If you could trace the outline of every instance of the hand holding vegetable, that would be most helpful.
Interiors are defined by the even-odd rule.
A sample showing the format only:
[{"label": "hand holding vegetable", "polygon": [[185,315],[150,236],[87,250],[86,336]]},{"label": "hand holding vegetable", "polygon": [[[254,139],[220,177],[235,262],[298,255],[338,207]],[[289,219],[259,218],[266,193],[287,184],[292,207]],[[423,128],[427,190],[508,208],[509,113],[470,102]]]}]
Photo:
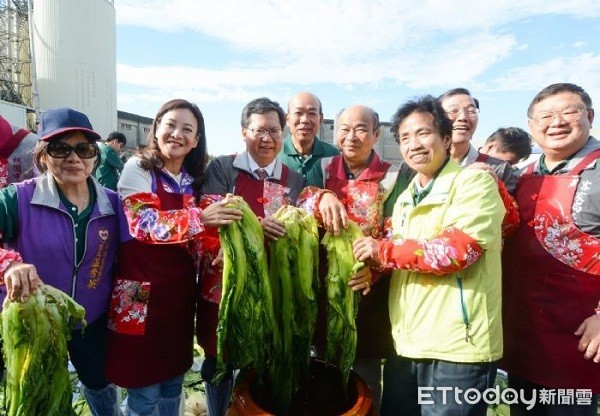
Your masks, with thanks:
[{"label": "hand holding vegetable", "polygon": [[6,364],[6,383],[4,408],[7,416],[24,416],[28,415],[61,416],[73,414],[72,403],[73,392],[68,370],[68,350],[67,343],[71,336],[71,331],[79,321],[85,327],[85,310],[65,293],[48,285],[40,285],[38,290],[25,302],[13,301],[6,297],[4,301],[0,327],[3,341],[3,353]]},{"label": "hand holding vegetable", "polygon": [[225,198],[218,202],[213,203],[203,210],[201,216],[202,223],[207,227],[211,227],[230,224],[235,221],[242,219],[242,214],[239,209],[229,206],[232,202],[233,195],[228,194]]},{"label": "hand holding vegetable", "polygon": [[372,281],[372,275],[371,271],[369,267],[361,267],[356,273],[352,275],[348,283],[352,291],[357,291],[362,290],[362,294],[366,295],[370,292],[371,288],[370,288]]},{"label": "hand holding vegetable", "polygon": [[19,298],[19,295],[22,302],[26,302],[31,294],[37,293],[37,289],[42,283],[34,265],[30,264],[13,261],[11,265],[5,270],[4,279],[7,290],[7,297],[13,301]]},{"label": "hand holding vegetable", "polygon": [[379,251],[379,241],[371,237],[363,237],[355,240],[353,244],[353,253],[356,259],[363,262],[367,263],[373,266],[379,266],[380,262],[378,257]]},{"label": "hand holding vegetable", "polygon": [[341,201],[340,202],[332,192],[325,192],[321,197],[318,206],[319,211],[323,221],[323,225],[326,230],[336,236],[340,234],[341,228],[346,229],[348,226],[348,216],[345,208]]},{"label": "hand holding vegetable", "polygon": [[268,217],[264,218],[260,221],[263,231],[265,238],[271,240],[276,241],[285,235],[285,228],[281,222],[277,220],[273,215]]}]

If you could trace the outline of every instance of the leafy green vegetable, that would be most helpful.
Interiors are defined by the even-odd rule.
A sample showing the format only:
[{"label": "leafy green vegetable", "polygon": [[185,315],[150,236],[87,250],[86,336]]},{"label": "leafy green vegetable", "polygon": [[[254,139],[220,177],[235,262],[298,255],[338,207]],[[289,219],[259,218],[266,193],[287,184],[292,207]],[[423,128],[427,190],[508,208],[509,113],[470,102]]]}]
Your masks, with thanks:
[{"label": "leafy green vegetable", "polygon": [[344,385],[347,385],[350,371],[355,359],[357,338],[356,319],[360,297],[360,292],[351,290],[348,284],[349,278],[365,265],[355,261],[352,249],[352,244],[355,239],[363,236],[362,232],[355,222],[349,220],[348,229],[342,229],[338,236],[327,232],[321,241],[327,250],[328,268],[326,279],[326,286],[328,303],[327,312],[327,334],[326,361],[335,365],[341,370]]},{"label": "leafy green vegetable", "polygon": [[76,323],[82,322],[85,327],[85,309],[63,292],[48,285],[41,285],[36,294],[31,295],[27,302],[13,301],[6,298],[3,305],[1,330],[3,342],[3,352],[6,365],[6,381],[5,408],[8,416],[31,416],[36,415],[63,416],[72,414],[72,388],[68,371],[68,357],[67,342]]},{"label": "leafy green vegetable", "polygon": [[258,219],[249,206],[241,197],[236,197],[229,206],[237,208],[242,212],[242,219],[218,228],[223,250],[223,292],[219,310],[217,332],[217,371],[212,382],[219,383],[226,373],[226,362],[236,368],[254,367],[258,372],[268,368],[267,363],[271,356],[272,346],[279,343],[278,327],[273,324],[275,320],[271,284],[268,272],[266,253],[264,247],[264,235]]},{"label": "leafy green vegetable", "polygon": [[276,316],[282,343],[275,346],[272,362],[270,368],[270,389],[277,406],[284,411],[290,403],[292,397],[298,390],[302,382],[308,380],[310,367],[310,348],[312,341],[318,312],[317,293],[319,288],[318,273],[318,232],[316,220],[303,209],[290,206],[282,206],[273,216],[285,226],[286,235],[270,243],[270,273],[273,291],[274,309],[282,312]]}]

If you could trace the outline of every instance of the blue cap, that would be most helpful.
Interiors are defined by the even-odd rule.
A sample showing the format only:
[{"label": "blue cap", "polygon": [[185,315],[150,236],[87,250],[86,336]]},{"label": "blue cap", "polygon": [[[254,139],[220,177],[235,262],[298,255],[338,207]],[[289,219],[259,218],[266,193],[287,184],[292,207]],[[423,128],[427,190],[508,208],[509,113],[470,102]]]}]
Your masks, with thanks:
[{"label": "blue cap", "polygon": [[101,136],[93,130],[91,123],[86,115],[71,108],[59,108],[57,109],[47,110],[42,117],[38,131],[41,141],[49,141],[65,132],[74,131],[81,131],[89,140],[93,142],[101,139]]}]

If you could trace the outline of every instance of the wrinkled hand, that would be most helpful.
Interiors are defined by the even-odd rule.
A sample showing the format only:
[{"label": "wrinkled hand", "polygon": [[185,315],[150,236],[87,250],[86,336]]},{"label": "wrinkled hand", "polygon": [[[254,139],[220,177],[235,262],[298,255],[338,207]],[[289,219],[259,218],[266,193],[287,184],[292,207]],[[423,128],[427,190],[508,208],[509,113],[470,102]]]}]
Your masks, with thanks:
[{"label": "wrinkled hand", "polygon": [[484,162],[475,162],[465,167],[468,169],[475,169],[482,170],[488,173],[493,177],[497,183],[499,179],[497,175],[492,166]]},{"label": "wrinkled hand", "polygon": [[333,193],[327,192],[321,196],[318,207],[320,213],[323,221],[324,228],[335,235],[339,235],[341,228],[347,228],[348,224],[348,216],[344,206]]},{"label": "wrinkled hand", "polygon": [[264,218],[260,221],[263,231],[265,238],[275,241],[279,238],[283,237],[285,234],[285,228],[283,224],[272,216]]},{"label": "wrinkled hand", "polygon": [[596,363],[600,363],[600,317],[593,315],[584,320],[574,334],[581,337],[578,346],[578,350],[583,353],[585,359],[591,359]]},{"label": "wrinkled hand", "polygon": [[354,256],[358,261],[362,261],[369,264],[375,265],[379,265],[380,263],[378,256],[379,252],[379,241],[371,237],[362,237],[355,240],[353,244],[353,252]]},{"label": "wrinkled hand", "polygon": [[201,220],[205,227],[211,227],[229,224],[242,218],[242,212],[236,208],[226,207],[226,205],[232,202],[233,195],[229,194],[219,202],[216,202],[203,209],[201,215]]},{"label": "wrinkled hand", "polygon": [[362,294],[366,295],[370,292],[371,288],[372,279],[372,275],[371,271],[369,267],[363,267],[350,277],[348,284],[351,288],[351,290],[355,291],[362,290]]},{"label": "wrinkled hand", "polygon": [[7,295],[9,299],[14,301],[20,297],[22,302],[26,302],[31,294],[35,294],[38,288],[42,283],[40,278],[34,265],[25,263],[14,262],[5,270],[4,277],[5,283],[7,290]]}]

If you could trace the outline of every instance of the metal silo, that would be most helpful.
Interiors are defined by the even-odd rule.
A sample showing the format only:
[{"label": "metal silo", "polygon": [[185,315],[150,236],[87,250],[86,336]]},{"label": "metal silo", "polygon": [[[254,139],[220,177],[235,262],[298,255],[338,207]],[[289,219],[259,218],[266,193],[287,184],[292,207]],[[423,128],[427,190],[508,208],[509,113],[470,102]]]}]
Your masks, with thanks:
[{"label": "metal silo", "polygon": [[87,114],[95,129],[105,138],[109,132],[117,129],[116,86],[116,29],[114,0],[33,0],[33,52],[39,98],[39,105],[41,110],[59,107],[72,107]]}]

